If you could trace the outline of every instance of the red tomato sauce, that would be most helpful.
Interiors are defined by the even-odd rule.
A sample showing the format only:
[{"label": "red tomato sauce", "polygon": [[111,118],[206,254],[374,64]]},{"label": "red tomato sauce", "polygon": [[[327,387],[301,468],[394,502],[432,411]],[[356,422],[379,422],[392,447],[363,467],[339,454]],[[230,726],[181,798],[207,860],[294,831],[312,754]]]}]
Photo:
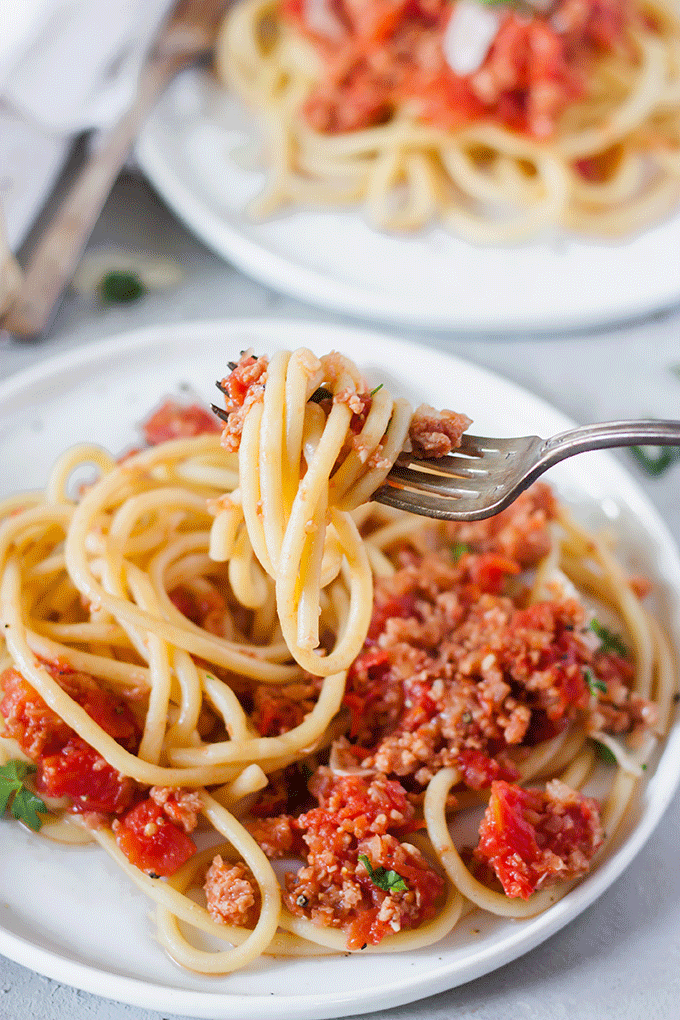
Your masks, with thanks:
[{"label": "red tomato sauce", "polygon": [[[145,795],[145,788],[113,767],[54,712],[16,669],[10,667],[0,675],[0,713],[3,717],[6,735],[13,738],[36,765],[36,789],[47,797],[69,797],[71,812],[90,815],[97,824],[113,824],[121,849],[135,865],[158,875],[169,875],[196,851],[195,843],[167,815],[172,812],[174,801],[167,811],[150,799],[139,802]],[[45,666],[66,693],[84,709],[92,720],[129,752],[136,754],[142,731],[130,708],[123,699],[99,686],[94,678],[48,661]]]},{"label": "red tomato sauce", "polygon": [[496,35],[480,67],[468,74],[457,74],[446,60],[444,38],[449,18],[454,16],[455,5],[447,0],[380,0],[367,4],[352,0],[327,0],[322,9],[327,31],[310,26],[306,0],[282,0],[282,14],[316,47],[324,66],[324,75],[304,107],[304,116],[312,127],[327,134],[353,131],[385,123],[405,102],[418,111],[420,119],[449,131],[485,119],[541,139],[551,136],[564,109],[584,93],[589,64],[598,55],[623,46],[624,29],[631,16],[623,0],[560,0],[545,13],[504,8]]}]

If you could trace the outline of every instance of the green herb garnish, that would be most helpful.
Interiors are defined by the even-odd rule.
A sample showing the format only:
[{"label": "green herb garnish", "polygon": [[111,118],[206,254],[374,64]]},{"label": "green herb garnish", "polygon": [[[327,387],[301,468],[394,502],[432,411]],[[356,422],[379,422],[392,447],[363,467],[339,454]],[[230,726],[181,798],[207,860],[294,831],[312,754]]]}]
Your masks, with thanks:
[{"label": "green herb garnish", "polygon": [[611,631],[600,623],[597,619],[593,618],[590,623],[590,628],[600,640],[602,644],[601,650],[605,652],[613,652],[622,658],[626,659],[630,657],[630,649],[620,636]]},{"label": "green herb garnish", "polygon": [[617,758],[607,745],[597,740],[593,741],[598,756],[605,764],[617,764]]},{"label": "green herb garnish", "polygon": [[461,542],[457,542],[450,545],[450,550],[452,558],[455,564],[460,559],[463,554],[470,552],[470,547],[468,544]]},{"label": "green herb garnish", "polygon": [[365,867],[373,884],[386,892],[399,891],[408,891],[408,887],[403,877],[393,870],[387,870],[383,867],[373,868],[367,856],[362,854],[357,858]]},{"label": "green herb garnish", "polygon": [[107,303],[128,303],[138,300],[146,293],[146,289],[137,273],[133,271],[119,270],[112,270],[104,275],[99,285],[99,289],[102,300]]},{"label": "green herb garnish", "polygon": [[592,695],[597,696],[597,691],[606,694],[607,690],[606,684],[602,681],[595,678],[593,671],[587,667],[584,670],[584,678]]},{"label": "green herb garnish", "polygon": [[10,760],[6,765],[0,767],[0,815],[4,814],[11,802],[11,812],[17,820],[22,821],[35,831],[39,831],[42,825],[42,820],[38,814],[48,814],[48,809],[42,800],[24,785],[25,778],[36,771],[35,766],[20,760]]},{"label": "green herb garnish", "polygon": [[384,384],[381,383],[372,390],[369,395],[371,398],[378,392],[382,389]]},{"label": "green herb garnish", "polygon": [[[680,447],[674,446],[661,448],[649,447],[633,446],[629,448],[631,453],[646,472],[653,477],[658,477],[664,474],[675,461],[680,460]],[[649,452],[658,449],[656,454]]]}]

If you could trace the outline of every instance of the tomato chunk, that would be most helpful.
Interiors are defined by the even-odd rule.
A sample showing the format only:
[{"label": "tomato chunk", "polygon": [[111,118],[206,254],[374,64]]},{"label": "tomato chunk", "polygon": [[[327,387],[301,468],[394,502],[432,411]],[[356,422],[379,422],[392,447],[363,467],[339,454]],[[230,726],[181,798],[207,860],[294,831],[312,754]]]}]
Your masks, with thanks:
[{"label": "tomato chunk", "polygon": [[184,405],[169,398],[143,425],[143,429],[146,440],[149,445],[153,446],[165,441],[182,438],[190,438],[203,434],[220,432],[222,427],[213,414],[199,405]]},{"label": "tomato chunk", "polygon": [[599,805],[594,799],[586,797],[557,780],[548,783],[545,792],[535,789],[527,789],[499,780],[492,783],[490,801],[480,828],[480,841],[475,853],[478,860],[487,861],[493,868],[507,896],[527,898],[538,889],[585,874],[589,869],[591,859],[602,842],[603,837],[599,814]]},{"label": "tomato chunk", "polygon": [[[130,806],[138,788],[136,783],[116,770],[53,711],[18,671],[10,667],[0,677],[0,686],[4,692],[0,707],[5,723],[5,732],[17,741],[24,752],[38,765],[36,785],[43,794],[56,797],[68,796],[73,800],[72,811],[80,812],[122,813]],[[46,663],[45,667],[55,678],[68,695],[84,709],[94,722],[131,753],[137,750],[141,730],[128,705],[116,695],[99,687],[92,677],[74,671],[57,663]]]},{"label": "tomato chunk", "polygon": [[91,812],[120,814],[129,807],[137,791],[136,782],[120,773],[110,765],[89,744],[77,737],[73,737],[58,754],[44,757],[41,761],[36,783],[39,790],[47,795],[56,797],[67,796],[73,800],[73,810],[77,812]]},{"label": "tomato chunk", "polygon": [[56,753],[66,744],[72,731],[57,714],[53,712],[18,671],[13,668],[7,668],[0,676],[0,686],[4,692],[0,705],[0,713],[3,715],[6,735],[16,740],[22,749],[32,760],[37,761],[43,756]]},{"label": "tomato chunk", "polygon": [[184,831],[169,820],[161,807],[150,798],[132,808],[119,820],[115,822],[113,827],[118,845],[130,862],[141,870],[157,876],[170,876],[192,857],[196,850],[196,844]]}]

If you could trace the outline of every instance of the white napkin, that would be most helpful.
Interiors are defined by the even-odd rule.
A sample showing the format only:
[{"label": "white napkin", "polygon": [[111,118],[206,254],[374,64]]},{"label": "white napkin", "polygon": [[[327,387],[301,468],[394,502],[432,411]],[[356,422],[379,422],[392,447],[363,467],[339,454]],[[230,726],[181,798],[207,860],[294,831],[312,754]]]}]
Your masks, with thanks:
[{"label": "white napkin", "polygon": [[149,42],[173,0],[0,0],[0,202],[3,206],[9,246],[16,251],[52,186],[67,155],[72,135],[86,129],[104,127],[116,120],[133,98],[137,77]]}]

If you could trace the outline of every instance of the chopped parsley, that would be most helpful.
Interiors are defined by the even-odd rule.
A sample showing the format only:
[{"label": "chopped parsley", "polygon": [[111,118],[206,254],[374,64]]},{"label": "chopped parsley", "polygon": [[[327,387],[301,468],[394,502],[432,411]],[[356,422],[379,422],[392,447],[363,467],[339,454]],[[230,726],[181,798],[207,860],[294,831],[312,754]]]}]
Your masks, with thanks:
[{"label": "chopped parsley", "polygon": [[362,854],[357,858],[365,867],[374,885],[387,892],[398,891],[408,891],[408,887],[403,877],[393,870],[387,870],[383,867],[373,868],[367,856]]},{"label": "chopped parsley", "polygon": [[451,543],[450,548],[451,556],[455,563],[460,559],[463,554],[470,552],[470,547],[468,544],[461,542]]},{"label": "chopped parsley", "polygon": [[602,644],[602,651],[607,652],[613,652],[622,658],[627,659],[630,657],[630,649],[620,636],[611,631],[600,623],[595,617],[590,621],[590,628],[600,640]]},{"label": "chopped parsley", "polygon": [[598,756],[605,764],[617,764],[617,758],[607,745],[597,740],[593,741]]},{"label": "chopped parsley", "polygon": [[372,390],[369,395],[372,398],[378,392],[382,389],[384,384],[381,383]]},{"label": "chopped parsley", "polygon": [[34,831],[39,831],[42,825],[42,820],[38,814],[48,814],[48,809],[42,800],[32,791],[25,787],[24,782],[28,775],[35,773],[35,766],[21,760],[15,759],[0,767],[0,816],[11,806],[11,812],[16,819],[25,823]]},{"label": "chopped parsley", "polygon": [[[680,447],[675,446],[659,448],[652,447],[632,446],[629,450],[641,467],[652,477],[658,477],[664,474],[675,461],[680,460]],[[657,453],[650,452],[658,449]]]},{"label": "chopped parsley", "polygon": [[596,678],[593,672],[590,668],[586,667],[584,670],[584,678],[592,695],[597,696],[598,692],[606,694],[607,690],[606,684],[603,681]]},{"label": "chopped parsley", "polygon": [[100,296],[105,303],[128,303],[136,301],[146,293],[146,288],[136,272],[127,270],[112,270],[104,275],[99,285]]}]

